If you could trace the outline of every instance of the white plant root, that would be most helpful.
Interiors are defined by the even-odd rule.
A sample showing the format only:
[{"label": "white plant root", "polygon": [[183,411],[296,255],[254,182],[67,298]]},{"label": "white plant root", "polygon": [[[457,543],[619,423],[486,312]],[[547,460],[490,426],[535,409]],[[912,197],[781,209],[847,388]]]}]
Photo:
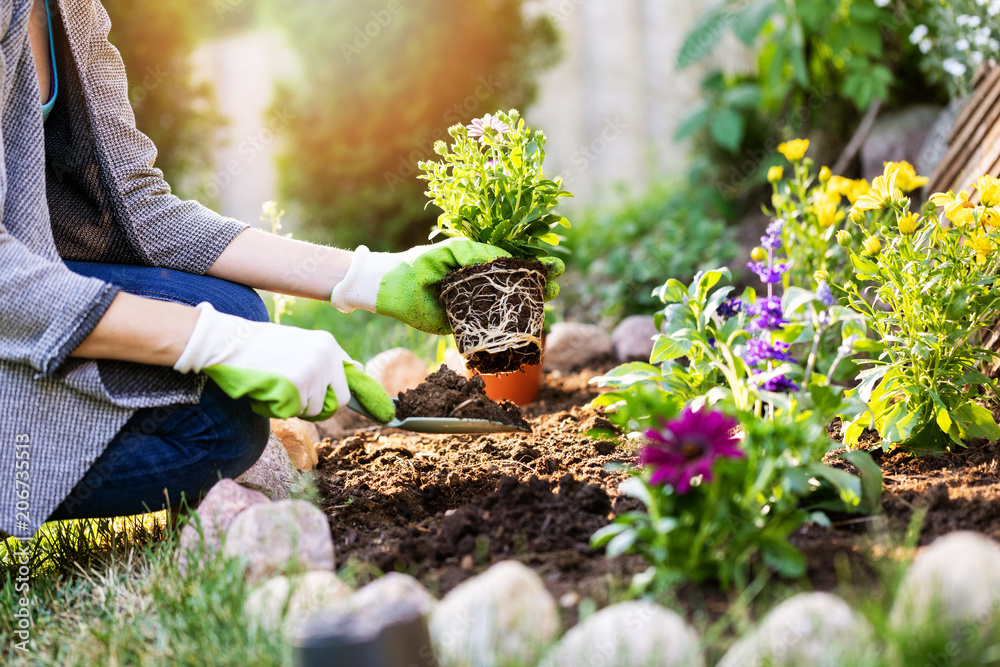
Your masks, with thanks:
[{"label": "white plant root", "polygon": [[[455,308],[446,309],[455,337],[458,349],[464,358],[469,359],[481,352],[493,355],[535,344],[540,351],[542,344],[541,336],[544,325],[544,303],[542,299],[546,277],[541,270],[525,268],[511,269],[492,268],[489,272],[478,273],[461,278],[443,289],[440,296],[444,303],[468,305],[455,314]],[[525,309],[531,317],[523,331],[518,324]],[[513,299],[516,294],[523,300],[516,306]],[[473,280],[480,284],[472,285]]]}]

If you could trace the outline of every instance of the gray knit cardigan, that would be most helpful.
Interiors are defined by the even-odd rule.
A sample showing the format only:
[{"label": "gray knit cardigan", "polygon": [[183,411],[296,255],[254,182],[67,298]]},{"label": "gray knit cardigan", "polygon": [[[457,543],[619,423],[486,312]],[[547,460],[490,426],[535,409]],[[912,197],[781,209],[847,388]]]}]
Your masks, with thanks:
[{"label": "gray knit cardigan", "polygon": [[107,40],[111,20],[98,0],[53,0],[56,57],[60,87],[56,105],[43,130],[38,83],[27,31],[32,0],[0,0],[0,72],[2,79],[0,210],[0,530],[16,536],[30,536],[70,493],[137,408],[197,402],[204,380],[199,376],[182,376],[169,369],[119,362],[99,362],[68,359],[69,354],[89,335],[119,290],[114,286],[69,272],[63,259],[162,267],[202,274],[245,225],[173,196],[160,171],[153,167],[157,149],[136,127],[124,67],[118,52]]}]

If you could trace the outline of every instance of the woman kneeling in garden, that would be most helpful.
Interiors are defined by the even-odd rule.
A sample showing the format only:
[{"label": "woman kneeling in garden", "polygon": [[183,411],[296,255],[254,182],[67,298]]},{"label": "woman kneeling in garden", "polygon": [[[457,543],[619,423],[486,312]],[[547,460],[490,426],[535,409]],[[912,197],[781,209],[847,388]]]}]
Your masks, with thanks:
[{"label": "woman kneeling in garden", "polygon": [[123,62],[107,38],[111,21],[96,0],[0,0],[3,94],[2,143],[4,158],[0,199],[0,531],[28,537],[46,520],[127,515],[178,505],[183,494],[196,500],[219,478],[237,476],[258,460],[268,438],[268,417],[324,419],[346,404],[352,393],[377,417],[391,419],[394,406],[379,386],[362,374],[329,333],[270,324],[263,302],[251,288],[323,300],[346,312],[359,308],[393,317],[421,330],[442,335],[450,330],[433,285],[452,269],[506,255],[503,250],[459,239],[395,254],[370,252],[363,245],[353,253],[264,234],[173,195],[154,164],[157,149],[135,128]]}]

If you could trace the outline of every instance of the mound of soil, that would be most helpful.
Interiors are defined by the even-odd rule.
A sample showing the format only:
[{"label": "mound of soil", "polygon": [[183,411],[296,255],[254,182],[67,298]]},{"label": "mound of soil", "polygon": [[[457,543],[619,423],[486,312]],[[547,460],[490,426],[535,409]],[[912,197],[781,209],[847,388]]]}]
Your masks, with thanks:
[{"label": "mound of soil", "polygon": [[438,417],[487,420],[512,426],[520,430],[530,432],[531,428],[522,416],[520,410],[515,404],[505,401],[498,404],[487,397],[483,380],[479,375],[467,380],[444,365],[416,388],[399,394],[396,409],[397,418],[401,420],[411,417]]}]

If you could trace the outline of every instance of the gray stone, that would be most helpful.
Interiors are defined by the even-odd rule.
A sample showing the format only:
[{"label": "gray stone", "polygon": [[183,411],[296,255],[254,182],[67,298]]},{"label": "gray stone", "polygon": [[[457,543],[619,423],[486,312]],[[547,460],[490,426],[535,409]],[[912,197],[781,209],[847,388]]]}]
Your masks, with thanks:
[{"label": "gray stone", "polygon": [[534,664],[557,635],[560,626],[556,604],[537,574],[518,561],[503,561],[494,565],[482,574],[464,582],[450,592],[436,607],[431,616],[430,633],[441,667],[489,667],[507,664]]},{"label": "gray stone", "polygon": [[612,353],[612,342],[607,333],[600,326],[571,322],[561,322],[553,325],[546,338],[544,364],[545,368],[549,370],[565,371],[586,366],[588,363],[605,358]]},{"label": "gray stone", "polygon": [[844,665],[869,664],[877,649],[873,644],[874,632],[867,620],[840,598],[828,593],[801,593],[783,602],[768,613],[758,627],[735,643],[718,664],[718,667],[796,667],[804,665],[811,667],[840,667]]},{"label": "gray stone", "polygon": [[635,315],[626,318],[616,327],[611,337],[617,359],[622,363],[633,361],[649,361],[653,348],[653,337],[659,333],[655,325],[654,316]]},{"label": "gray stone", "polygon": [[366,609],[378,607],[384,605],[394,605],[402,601],[426,616],[430,615],[438,602],[429,591],[413,577],[401,573],[391,572],[366,585],[351,596],[346,602],[351,607],[355,609]]},{"label": "gray stone", "polygon": [[[869,180],[882,174],[884,169],[884,162],[905,160],[915,165],[918,163],[921,150],[942,110],[939,105],[921,104],[881,115],[875,122],[860,151],[862,167],[862,175]],[[918,174],[925,177],[930,174]]]},{"label": "gray stone", "polygon": [[367,362],[365,366],[365,372],[381,384],[388,394],[393,397],[404,391],[415,388],[425,380],[428,374],[428,369],[426,364],[410,350],[405,348],[394,348],[380,353]]},{"label": "gray stone", "polygon": [[247,561],[247,581],[251,585],[290,569],[311,570],[334,570],[334,548],[326,516],[315,506],[305,501],[285,500],[273,503],[253,505],[238,515],[227,532],[223,550],[224,555],[231,558],[242,557]]},{"label": "gray stone", "polygon": [[[198,558],[201,553],[202,537],[205,557],[215,554],[220,549],[222,538],[229,527],[240,513],[250,506],[269,502],[268,497],[257,491],[243,487],[230,479],[222,479],[211,488],[196,510],[197,518],[185,525],[181,532],[178,553],[178,566],[182,574],[186,573],[190,558]],[[196,524],[200,524],[200,533]]]},{"label": "gray stone", "polygon": [[590,664],[611,667],[655,666],[660,667],[702,667],[705,663],[700,651],[698,634],[676,613],[651,602],[633,601],[613,605],[594,614],[568,632],[539,665],[542,667],[585,667]]},{"label": "gray stone", "polygon": [[261,630],[272,633],[282,629],[287,635],[310,614],[332,608],[352,594],[351,588],[330,571],[320,570],[289,578],[283,575],[273,577],[251,592],[244,604],[244,615],[251,630]]},{"label": "gray stone", "polygon": [[939,538],[921,551],[908,570],[898,590],[890,616],[890,624],[898,633],[919,632],[926,627],[947,628],[953,632],[970,623],[983,626],[1000,623],[1000,545],[982,534],[961,530]]},{"label": "gray stone", "polygon": [[290,486],[295,479],[297,474],[282,443],[272,432],[264,452],[255,464],[234,481],[246,487],[263,492],[273,500],[280,500],[287,499],[290,494]]}]

